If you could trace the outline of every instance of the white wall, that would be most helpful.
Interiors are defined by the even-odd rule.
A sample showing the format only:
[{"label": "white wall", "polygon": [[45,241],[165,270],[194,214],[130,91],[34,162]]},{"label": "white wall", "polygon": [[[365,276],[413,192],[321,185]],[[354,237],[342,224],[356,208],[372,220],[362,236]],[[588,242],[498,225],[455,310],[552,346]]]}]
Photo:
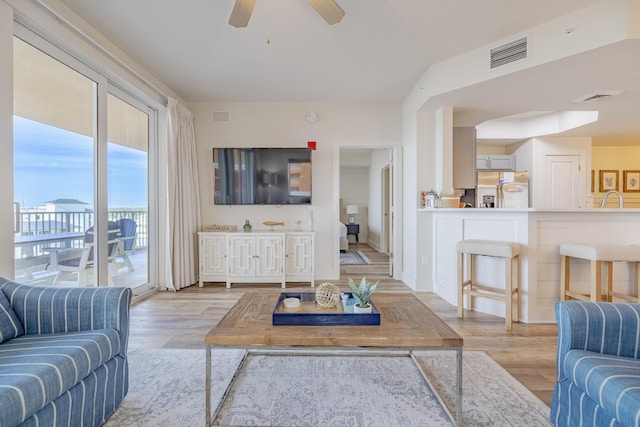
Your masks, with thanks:
[{"label": "white wall", "polygon": [[[309,102],[273,103],[190,103],[189,107],[194,114],[199,160],[199,175],[201,186],[203,224],[231,224],[240,225],[248,218],[255,227],[268,220],[283,221],[293,229],[296,219],[306,220],[308,207],[304,206],[217,206],[213,204],[212,179],[212,147],[307,147],[307,141],[317,141],[317,149],[312,156],[312,175],[313,203],[316,237],[316,280],[334,280],[339,278],[339,251],[337,233],[337,224],[339,220],[339,165],[337,161],[340,147],[364,147],[399,146],[401,142],[401,105],[394,104],[313,103]],[[226,123],[213,123],[212,111],[226,111],[230,113],[230,121]],[[318,121],[310,124],[304,120],[307,112],[318,112]]]},{"label": "white wall", "polygon": [[501,155],[508,154],[508,147],[505,145],[490,145],[478,144],[476,148],[476,155]]}]

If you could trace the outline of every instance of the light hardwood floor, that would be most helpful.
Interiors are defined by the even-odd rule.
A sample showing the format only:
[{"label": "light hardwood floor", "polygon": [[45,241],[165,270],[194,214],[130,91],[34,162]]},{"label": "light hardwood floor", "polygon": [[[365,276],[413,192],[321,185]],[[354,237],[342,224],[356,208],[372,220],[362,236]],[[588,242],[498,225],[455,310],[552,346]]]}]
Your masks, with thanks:
[{"label": "light hardwood floor", "polygon": [[[557,336],[556,325],[515,324],[511,332],[504,329],[504,319],[475,312],[466,312],[464,321],[457,319],[456,308],[433,293],[414,292],[401,282],[390,279],[388,275],[388,259],[386,255],[378,253],[366,244],[360,244],[356,249],[361,250],[373,263],[369,265],[345,265],[341,267],[341,279],[336,284],[346,290],[348,277],[358,280],[364,275],[371,280],[381,280],[377,292],[412,292],[464,338],[464,350],[483,350],[548,405],[550,405],[555,375],[555,356]],[[280,289],[278,284],[238,284],[227,290],[223,283],[206,283],[204,287],[193,286],[177,292],[159,292],[144,300],[134,303],[132,310],[132,324],[130,336],[130,348],[202,348],[205,335],[245,291]],[[288,284],[286,289],[311,290],[308,284]]]}]

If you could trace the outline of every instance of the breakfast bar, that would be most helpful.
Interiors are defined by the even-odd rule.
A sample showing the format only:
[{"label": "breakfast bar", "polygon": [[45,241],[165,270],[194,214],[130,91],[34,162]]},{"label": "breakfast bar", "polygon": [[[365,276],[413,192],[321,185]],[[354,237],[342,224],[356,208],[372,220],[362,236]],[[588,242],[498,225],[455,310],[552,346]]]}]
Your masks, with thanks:
[{"label": "breakfast bar", "polygon": [[[640,209],[617,209],[613,208],[589,209],[539,209],[533,208],[509,209],[466,208],[462,209],[423,209],[419,213],[432,228],[433,238],[433,256],[432,267],[433,291],[453,305],[457,305],[456,258],[456,242],[465,239],[477,239],[518,242],[521,246],[520,261],[520,294],[519,321],[529,323],[554,323],[553,303],[562,299],[560,244],[637,246],[640,242]],[[616,265],[611,277],[611,293],[615,302],[617,295],[636,295],[635,262],[614,261]],[[582,294],[590,294],[592,270],[590,260],[575,257],[571,261],[571,287],[573,291]],[[502,277],[501,266],[493,259],[483,259],[476,266],[479,279]],[[488,300],[475,303],[474,310],[505,317],[505,305],[495,301]]]}]

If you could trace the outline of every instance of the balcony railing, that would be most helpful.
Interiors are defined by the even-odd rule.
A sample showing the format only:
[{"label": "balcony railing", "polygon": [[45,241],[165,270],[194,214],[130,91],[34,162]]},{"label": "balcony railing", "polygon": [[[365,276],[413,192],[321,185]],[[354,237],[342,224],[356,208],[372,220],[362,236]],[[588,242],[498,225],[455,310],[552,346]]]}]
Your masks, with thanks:
[{"label": "balcony railing", "polygon": [[[23,211],[16,214],[16,219],[19,223],[15,236],[32,236],[63,233],[83,233],[94,224],[95,213],[82,211],[72,212],[61,212]],[[133,219],[137,224],[135,245],[136,251],[148,249],[148,212],[144,210],[110,210],[108,214],[108,221],[116,221],[123,218]],[[42,248],[37,245],[29,250],[16,246],[16,258],[22,258],[43,255]],[[68,246],[73,247],[82,246],[82,236],[74,241],[63,243]],[[52,246],[49,241],[48,246]]]}]

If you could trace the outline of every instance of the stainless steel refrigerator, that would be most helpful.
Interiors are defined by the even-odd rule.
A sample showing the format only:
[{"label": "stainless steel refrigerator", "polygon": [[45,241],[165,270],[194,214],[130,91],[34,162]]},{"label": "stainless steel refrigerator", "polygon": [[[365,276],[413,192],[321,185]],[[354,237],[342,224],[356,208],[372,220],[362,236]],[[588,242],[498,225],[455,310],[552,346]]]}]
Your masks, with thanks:
[{"label": "stainless steel refrigerator", "polygon": [[529,183],[528,172],[487,171],[477,172],[476,207],[515,208],[529,208],[529,193],[528,189]]}]

